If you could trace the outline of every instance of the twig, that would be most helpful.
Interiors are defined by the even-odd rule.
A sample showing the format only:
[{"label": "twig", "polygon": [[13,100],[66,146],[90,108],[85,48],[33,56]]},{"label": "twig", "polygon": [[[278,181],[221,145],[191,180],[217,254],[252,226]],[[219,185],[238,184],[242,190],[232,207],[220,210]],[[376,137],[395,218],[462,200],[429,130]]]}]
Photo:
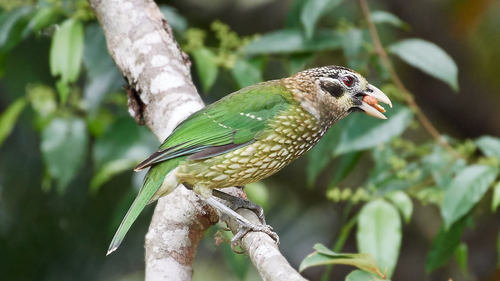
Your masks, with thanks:
[{"label": "twig", "polygon": [[412,110],[413,110],[424,127],[437,142],[455,158],[461,158],[460,154],[446,141],[428,119],[420,108],[416,103],[413,97],[406,88],[397,74],[390,60],[381,43],[377,30],[370,13],[368,4],[366,0],[359,0],[361,8],[369,29],[370,35],[374,43],[375,51],[381,59],[382,63],[396,86],[401,92],[404,98]]}]

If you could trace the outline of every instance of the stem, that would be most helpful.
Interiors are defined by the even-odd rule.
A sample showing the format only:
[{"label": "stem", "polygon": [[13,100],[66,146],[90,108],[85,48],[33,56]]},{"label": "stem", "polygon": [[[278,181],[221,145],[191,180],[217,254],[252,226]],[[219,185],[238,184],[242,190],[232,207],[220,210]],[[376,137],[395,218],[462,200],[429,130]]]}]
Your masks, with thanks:
[{"label": "stem", "polygon": [[370,13],[368,4],[366,0],[359,0],[360,5],[364,16],[367,22],[369,31],[374,45],[375,51],[381,59],[382,63],[396,86],[402,93],[405,100],[414,112],[421,123],[434,139],[455,158],[461,158],[460,154],[446,141],[428,119],[420,108],[416,103],[413,97],[406,88],[397,74],[381,43],[378,33]]},{"label": "stem", "polygon": [[352,229],[357,222],[359,214],[357,214],[349,220],[349,222],[344,225],[341,229],[339,237],[336,242],[333,249],[334,252],[341,252],[342,249]]},{"label": "stem", "polygon": [[[347,220],[347,218],[353,206],[352,202],[349,201],[347,206],[343,213],[342,222],[343,225],[339,231],[339,235],[336,241],[332,250],[337,253],[341,252],[344,245],[353,227],[357,221],[359,213],[352,217],[347,223],[343,223]],[[327,265],[321,279],[323,281],[328,281],[331,272],[333,267],[333,264]]]}]

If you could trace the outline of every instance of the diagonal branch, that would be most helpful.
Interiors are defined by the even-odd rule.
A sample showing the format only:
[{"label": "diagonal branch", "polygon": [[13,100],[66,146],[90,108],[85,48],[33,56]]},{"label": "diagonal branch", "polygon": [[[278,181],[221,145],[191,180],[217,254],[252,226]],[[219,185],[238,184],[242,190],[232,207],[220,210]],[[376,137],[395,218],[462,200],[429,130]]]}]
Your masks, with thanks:
[{"label": "diagonal branch", "polygon": [[382,45],[375,25],[371,17],[368,4],[366,0],[359,0],[362,11],[366,21],[367,21],[368,27],[375,49],[375,51],[381,59],[382,63],[393,81],[402,94],[405,100],[412,109],[424,127],[434,139],[454,157],[457,158],[461,157],[457,151],[445,140],[425,115],[415,101],[413,97],[406,88],[397,74],[389,58]]},{"label": "diagonal branch", "polygon": [[[109,52],[122,74],[128,80],[129,112],[135,119],[146,124],[153,133],[162,141],[169,135],[178,123],[197,110],[203,107],[203,103],[196,90],[191,79],[189,58],[183,53],[175,40],[170,27],[154,2],[150,0],[88,0],[105,34]],[[192,266],[197,247],[206,230],[218,221],[218,214],[198,199],[193,192],[181,186],[172,193],[158,201],[146,239],[146,280],[192,280]],[[242,247],[265,280],[304,280],[288,263],[279,251],[273,240],[263,233],[251,233],[242,238]],[[257,216],[252,212],[238,211],[250,221],[258,221]],[[223,190],[243,197],[242,192],[236,188],[228,188]],[[238,225],[233,222],[229,225],[233,232],[237,232]]]}]

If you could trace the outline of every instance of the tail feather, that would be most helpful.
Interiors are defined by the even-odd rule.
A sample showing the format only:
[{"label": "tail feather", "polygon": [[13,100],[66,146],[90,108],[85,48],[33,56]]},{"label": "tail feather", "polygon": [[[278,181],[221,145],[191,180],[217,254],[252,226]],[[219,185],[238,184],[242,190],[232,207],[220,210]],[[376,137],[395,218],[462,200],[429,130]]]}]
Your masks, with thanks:
[{"label": "tail feather", "polygon": [[[149,188],[147,189],[143,189],[138,195],[132,204],[124,218],[115,234],[109,247],[106,255],[108,255],[115,251],[120,245],[131,226],[137,218],[155,192],[157,188]],[[159,183],[158,185],[158,186],[162,183]]]},{"label": "tail feather", "polygon": [[[161,185],[164,183],[172,185],[176,182],[168,179],[167,175],[178,166],[179,162],[183,161],[187,157],[179,157],[153,166],[149,171],[145,178],[143,185],[136,198],[129,209],[113,238],[106,255],[108,255],[115,251],[120,245],[128,231],[141,212],[147,204],[153,202],[153,197],[157,191],[161,191],[161,196],[166,195],[174,190],[178,186],[174,186],[169,189]],[[156,200],[160,196],[155,196]]]}]

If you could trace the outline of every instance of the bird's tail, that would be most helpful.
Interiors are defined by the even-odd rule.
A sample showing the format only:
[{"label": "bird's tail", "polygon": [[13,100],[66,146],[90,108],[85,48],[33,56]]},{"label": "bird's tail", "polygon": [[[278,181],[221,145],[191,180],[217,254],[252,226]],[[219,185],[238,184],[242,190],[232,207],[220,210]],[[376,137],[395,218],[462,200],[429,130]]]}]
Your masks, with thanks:
[{"label": "bird's tail", "polygon": [[[179,184],[175,179],[175,169],[182,160],[185,160],[186,157],[180,157],[156,164],[149,170],[144,180],[143,185],[116,232],[106,254],[108,255],[115,251],[120,245],[129,229],[146,205],[154,201],[160,197],[166,195],[174,190]],[[157,192],[162,194],[154,196]]]}]

